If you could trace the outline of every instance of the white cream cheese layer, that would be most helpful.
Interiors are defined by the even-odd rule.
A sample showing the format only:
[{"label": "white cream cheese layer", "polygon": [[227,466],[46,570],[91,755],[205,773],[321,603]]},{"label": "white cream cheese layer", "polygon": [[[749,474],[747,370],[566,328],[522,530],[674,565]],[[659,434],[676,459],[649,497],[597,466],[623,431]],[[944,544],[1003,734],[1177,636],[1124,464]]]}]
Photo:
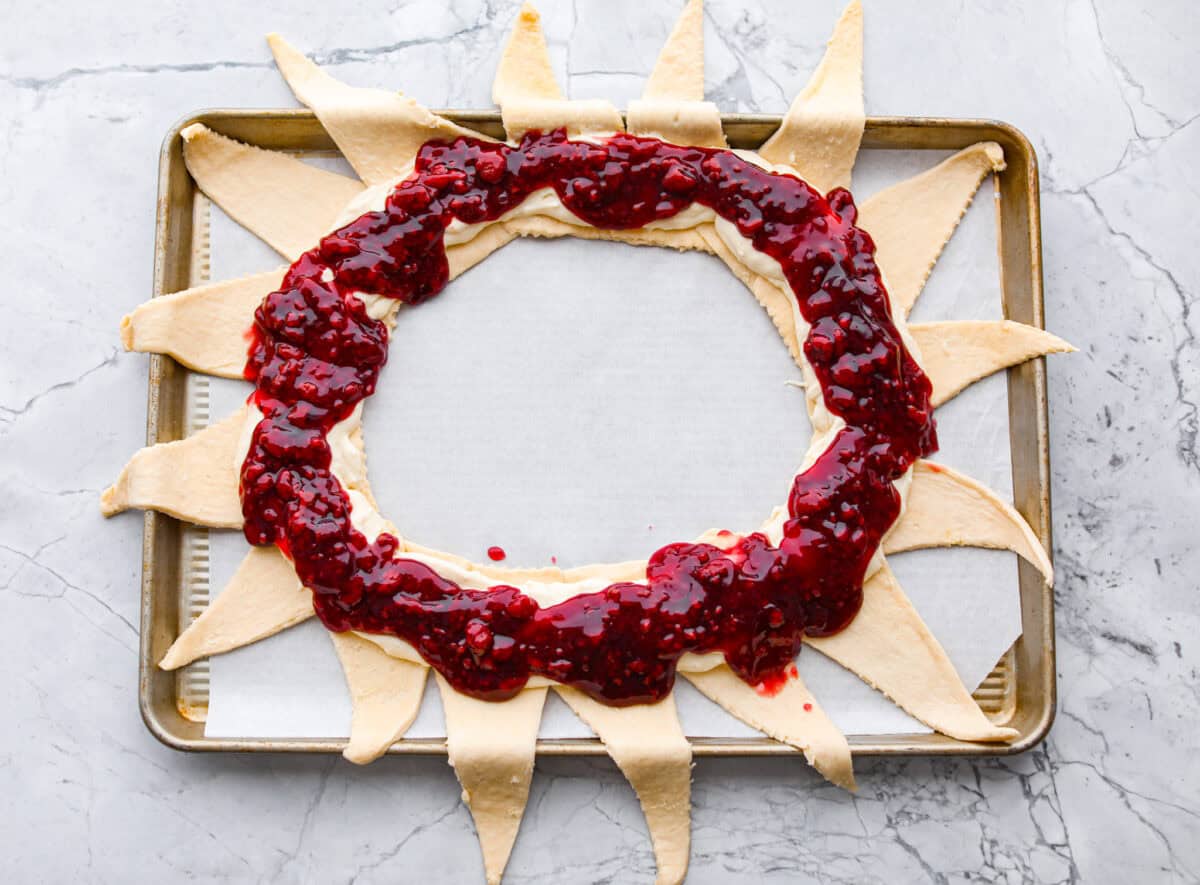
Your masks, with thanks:
[{"label": "white cream cheese layer", "polygon": [[[361,428],[363,403],[359,403],[348,417],[332,427],[327,437],[331,452],[331,471],[350,497],[352,526],[371,540],[386,532],[404,538],[378,511],[366,493],[366,463]],[[647,224],[647,229],[690,230],[709,224],[739,262],[783,291],[790,303],[797,340],[804,341],[810,331],[778,261],[754,248],[733,223],[718,217],[712,209],[694,203],[672,217]],[[593,226],[568,210],[551,187],[535,190],[521,204],[495,221],[467,224],[454,219],[444,234],[447,249],[471,241],[489,226],[510,219],[541,216],[583,228]],[[814,433],[797,471],[809,468],[845,426],[844,420],[827,409],[812,364],[800,353],[807,409]],[[592,568],[586,577],[564,573],[556,580],[521,579],[514,584],[545,608],[579,595],[600,591],[612,582],[609,577]],[[505,570],[467,565],[435,553],[401,549],[403,557],[423,563],[447,579],[466,589],[485,590],[504,582],[494,575]],[[392,183],[369,187],[350,202],[335,224],[335,230],[368,212],[382,211],[393,188],[411,174],[411,168]],[[410,644],[392,635],[355,632],[394,657],[421,663],[422,659]],[[394,327],[401,302],[384,296],[357,292],[369,315]],[[701,655],[684,654],[678,668],[685,672],[703,672],[719,665],[724,659],[718,652]],[[778,545],[788,516],[785,506],[778,506],[757,530]],[[247,455],[253,431],[263,416],[251,402],[239,444],[238,470]],[[740,150],[735,152],[748,162],[765,169],[796,174],[789,167],[773,166],[753,152]],[[919,362],[920,354],[902,316],[892,317],[909,351]],[[903,509],[911,484],[911,468],[895,482]],[[719,536],[711,529],[698,540],[725,547],[739,536]],[[878,548],[868,569],[868,577],[883,566],[882,550]],[[533,677],[528,687],[552,684],[542,677]]]}]

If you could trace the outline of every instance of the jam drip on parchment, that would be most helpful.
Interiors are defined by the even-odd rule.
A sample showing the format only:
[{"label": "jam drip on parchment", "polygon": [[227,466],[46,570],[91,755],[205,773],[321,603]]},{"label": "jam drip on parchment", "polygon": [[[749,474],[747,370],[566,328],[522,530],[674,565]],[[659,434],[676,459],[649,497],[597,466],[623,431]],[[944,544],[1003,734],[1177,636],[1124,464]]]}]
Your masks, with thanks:
[{"label": "jam drip on parchment", "polygon": [[[804,635],[823,636],[844,628],[861,606],[864,573],[881,537],[898,516],[900,501],[892,483],[917,459],[937,449],[928,380],[907,351],[893,322],[869,235],[855,227],[856,209],[849,193],[839,188],[824,197],[796,177],[762,170],[730,151],[673,145],[620,133],[600,143],[572,141],[559,132],[527,134],[517,147],[463,137],[422,147],[412,175],[392,190],[382,211],[369,212],[328,236],[291,266],[282,283],[257,309],[246,374],[256,385],[254,401],[262,412],[241,475],[246,538],[254,545],[276,544],[290,558],[328,629],[392,634],[408,642],[458,690],[487,700],[509,698],[534,674],[573,686],[613,706],[655,701],[672,690],[678,660],[685,652],[720,652],[741,679],[768,690],[785,679]],[[794,479],[779,545],[760,534],[729,538],[731,544],[672,543],[651,554],[643,582],[617,584],[544,608],[513,586],[466,590],[399,552],[394,536],[368,539],[351,525],[349,498],[330,470],[329,430],[374,391],[389,346],[386,326],[368,315],[358,291],[418,304],[442,291],[449,279],[444,233],[453,219],[472,224],[496,219],[545,186],[553,188],[569,211],[597,228],[628,229],[671,217],[694,202],[711,208],[762,253],[778,260],[810,330],[803,344],[829,411],[844,422],[820,457]],[[699,403],[689,418],[706,422],[722,419]]]}]

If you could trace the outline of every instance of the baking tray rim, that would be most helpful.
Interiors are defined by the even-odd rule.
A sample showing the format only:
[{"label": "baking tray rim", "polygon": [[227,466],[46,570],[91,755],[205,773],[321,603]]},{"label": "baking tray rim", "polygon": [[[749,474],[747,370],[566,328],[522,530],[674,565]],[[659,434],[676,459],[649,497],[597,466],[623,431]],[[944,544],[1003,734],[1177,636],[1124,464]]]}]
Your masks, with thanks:
[{"label": "baking tray rim", "polygon": [[[1057,711],[1053,587],[1030,576],[1031,566],[1020,563],[1023,630],[1019,645],[1035,626],[1040,646],[1033,720],[1014,743],[998,744],[961,741],[939,734],[862,735],[848,737],[853,756],[1007,756],[1026,752],[1045,740]],[[139,653],[139,712],[149,732],[166,747],[188,752],[341,753],[346,739],[314,738],[207,738],[182,734],[155,700],[155,683],[175,677],[157,668],[153,650],[159,534],[177,520],[149,510],[144,514]],[[880,116],[867,118],[863,147],[883,149],[955,149],[952,145],[914,145],[886,138],[887,133],[914,129],[946,134],[972,132],[970,142],[999,137],[1019,153],[1024,169],[1022,189],[1025,198],[1030,322],[1044,328],[1039,179],[1036,150],[1021,130],[1006,122],[983,118]],[[210,108],[188,113],[169,128],[160,150],[156,215],[153,298],[165,294],[166,254],[172,232],[169,215],[169,182],[182,130],[193,123],[294,121],[321,129],[311,110]],[[1048,411],[1044,356],[1008,371],[1011,404],[1016,370],[1025,374],[1034,399],[1033,425],[1038,479],[1036,517],[1029,522],[1053,558],[1049,478]],[[757,738],[688,738],[697,757],[797,756],[801,751],[765,736]],[[147,444],[161,441],[162,419],[160,392],[173,361],[165,355],[152,354],[148,373]],[[538,739],[538,756],[606,755],[604,745],[597,739]],[[765,128],[763,139],[783,122],[780,114],[721,114],[724,127]],[[446,755],[445,739],[401,739],[390,747],[387,754]],[[493,128],[501,124],[498,110],[434,110],[459,123]],[[1026,602],[1040,609],[1039,624],[1025,624]],[[1037,599],[1027,600],[1027,586],[1037,583]],[[1002,285],[1005,309],[1009,309],[1008,286]],[[178,722],[185,721],[173,704],[170,708]],[[1000,261],[1002,277],[1005,263],[1002,249]],[[1005,152],[1012,170],[1012,154]]]}]

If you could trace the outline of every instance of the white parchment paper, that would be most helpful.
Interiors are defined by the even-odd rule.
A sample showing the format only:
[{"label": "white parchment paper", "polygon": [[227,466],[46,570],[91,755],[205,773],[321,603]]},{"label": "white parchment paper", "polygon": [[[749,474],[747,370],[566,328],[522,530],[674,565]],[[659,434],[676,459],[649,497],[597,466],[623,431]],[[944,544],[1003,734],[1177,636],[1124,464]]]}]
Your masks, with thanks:
[{"label": "white parchment paper", "polygon": [[[691,539],[709,527],[752,530],[785,495],[810,435],[801,391],[785,383],[800,376],[764,311],[714,256],[566,239],[512,242],[431,301],[401,315],[378,391],[365,408],[364,427],[372,486],[384,513],[412,540],[482,561],[489,545],[503,546],[513,566],[573,565],[644,557],[666,542]],[[347,737],[351,709],[341,671],[324,629],[315,619],[278,636],[212,660],[207,735],[217,737]],[[970,688],[978,685],[1021,632],[1015,557],[1007,552],[933,549],[889,558],[903,586]],[[993,189],[986,182],[930,280],[912,320],[1001,319]],[[1005,378],[1001,374],[976,385],[937,411],[942,461],[1012,496]],[[849,734],[915,733],[928,731],[854,676],[809,648],[798,661],[803,678],[837,725]],[[280,257],[213,208],[212,279],[224,279],[278,265]],[[854,174],[857,199],[937,163],[944,155],[929,152],[865,151]],[[756,734],[679,680],[677,700],[685,731],[691,736],[742,737]],[[211,576],[214,595],[224,586],[247,549],[239,532],[213,532]],[[551,694],[540,731],[543,737],[586,737],[592,733]],[[410,737],[444,736],[440,703],[432,681]],[[244,401],[249,386],[220,380],[213,385],[212,416],[217,421]]]}]

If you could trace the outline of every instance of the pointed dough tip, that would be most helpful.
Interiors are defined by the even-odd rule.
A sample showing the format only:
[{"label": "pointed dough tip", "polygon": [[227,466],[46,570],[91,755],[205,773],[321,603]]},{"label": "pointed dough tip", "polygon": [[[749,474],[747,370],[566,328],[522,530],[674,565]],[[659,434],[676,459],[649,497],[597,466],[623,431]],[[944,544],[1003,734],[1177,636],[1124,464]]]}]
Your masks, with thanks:
[{"label": "pointed dough tip", "polygon": [[102,515],[107,518],[115,515],[127,509],[121,489],[124,472],[117,482],[105,489],[100,495],[100,507]]},{"label": "pointed dough tip", "polygon": [[133,318],[131,314],[126,314],[122,319],[120,325],[120,337],[123,345],[126,351],[132,351],[134,348],[134,335]]},{"label": "pointed dough tip", "polygon": [[1003,171],[1006,167],[1006,163],[1002,147],[997,142],[987,142],[983,144],[983,149],[992,165],[993,171],[998,172]]},{"label": "pointed dough tip", "polygon": [[159,669],[166,671],[173,671],[188,663],[178,651],[178,643],[173,643],[158,663]]},{"label": "pointed dough tip", "polygon": [[295,70],[300,65],[316,67],[301,50],[292,44],[278,32],[271,32],[266,35],[266,40],[278,67],[287,80],[287,69]]},{"label": "pointed dough tip", "polygon": [[[492,99],[500,105],[507,118],[518,103],[533,101],[561,101],[565,98],[551,65],[539,13],[527,2],[520,10],[511,28],[499,61],[492,87]],[[506,131],[510,129],[509,120],[505,120]]]},{"label": "pointed dough tip", "polygon": [[702,0],[690,0],[684,6],[666,42],[661,49],[643,90],[643,98],[679,102],[703,102],[704,94],[703,11]]},{"label": "pointed dough tip", "polygon": [[848,767],[843,770],[839,768],[831,768],[824,771],[818,770],[807,752],[805,752],[806,761],[833,785],[852,793],[857,793],[857,785],[852,767]]},{"label": "pointed dough tip", "polygon": [[[280,34],[272,32],[266,38],[277,69],[296,97],[315,111],[320,118],[323,109],[322,96],[328,101],[329,92],[336,94],[349,88],[337,81],[321,68],[300,49],[290,43]],[[338,136],[334,133],[335,142]]]},{"label": "pointed dough tip", "polygon": [[541,17],[539,12],[535,6],[527,0],[522,5],[518,12],[518,16],[514,21],[511,32],[515,32],[522,29],[535,29],[540,32],[541,30]]},{"label": "pointed dough tip", "polygon": [[1069,342],[1051,333],[1046,333],[1047,336],[1054,339],[1054,345],[1056,349],[1051,352],[1062,353],[1073,353],[1078,352],[1078,348]]},{"label": "pointed dough tip", "polygon": [[[852,0],[843,9],[836,22],[827,43],[827,47],[831,47],[840,40],[849,38],[861,40],[863,27],[863,9],[860,0]],[[861,50],[859,56],[859,62],[861,66]]]},{"label": "pointed dough tip", "polygon": [[215,133],[210,130],[203,123],[193,123],[181,130],[180,134],[186,143],[198,138],[202,138]]},{"label": "pointed dough tip", "polygon": [[1019,732],[1015,728],[998,726],[988,735],[978,739],[985,742],[1003,742],[1007,743],[1013,741],[1019,736]]}]

